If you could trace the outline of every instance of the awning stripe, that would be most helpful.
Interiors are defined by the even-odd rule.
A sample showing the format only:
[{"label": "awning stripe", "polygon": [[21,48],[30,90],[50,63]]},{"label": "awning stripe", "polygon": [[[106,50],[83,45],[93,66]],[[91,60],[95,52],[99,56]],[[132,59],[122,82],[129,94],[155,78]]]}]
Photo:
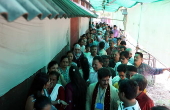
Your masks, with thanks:
[{"label": "awning stripe", "polygon": [[69,0],[0,0],[0,14],[8,20],[6,21],[13,21],[19,17],[22,16],[29,21],[36,17],[39,17],[41,20],[47,17],[50,19],[55,18],[60,18],[65,17],[63,18],[80,17],[96,17],[96,15],[89,10],[78,5]]}]

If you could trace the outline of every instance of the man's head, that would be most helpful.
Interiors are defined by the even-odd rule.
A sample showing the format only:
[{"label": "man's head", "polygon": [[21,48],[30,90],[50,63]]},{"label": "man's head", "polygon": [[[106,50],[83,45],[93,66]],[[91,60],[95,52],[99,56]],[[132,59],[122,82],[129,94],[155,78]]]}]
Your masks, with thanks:
[{"label": "man's head", "polygon": [[113,27],[115,31],[117,28],[117,26],[115,25]]},{"label": "man's head", "polygon": [[143,75],[139,74],[135,74],[130,78],[133,80],[137,82],[139,87],[139,91],[144,91],[145,87],[146,89],[147,84],[147,80]]},{"label": "man's head", "polygon": [[80,45],[79,44],[75,44],[74,49],[74,53],[76,56],[80,56],[81,54]]},{"label": "man's head", "polygon": [[138,85],[135,81],[127,79],[123,79],[125,80],[120,80],[119,83],[119,91],[118,95],[120,99],[120,100],[124,102],[129,101],[136,98],[137,94]]},{"label": "man's head", "polygon": [[136,52],[134,58],[134,62],[136,65],[140,65],[143,61],[143,54],[140,52]]},{"label": "man's head", "polygon": [[120,60],[122,64],[127,64],[129,59],[129,53],[126,51],[124,51],[120,53]]},{"label": "man's head", "polygon": [[121,41],[120,44],[121,45],[126,47],[126,42],[125,41]]},{"label": "man's head", "polygon": [[122,52],[126,50],[126,47],[121,45],[118,47],[120,53],[121,52]]},{"label": "man's head", "polygon": [[129,52],[129,58],[133,57],[132,56],[132,49],[130,48],[128,48],[125,50]]},{"label": "man's head", "polygon": [[131,79],[131,77],[135,74],[137,74],[137,68],[135,66],[131,65],[127,65],[126,74],[126,78]]},{"label": "man's head", "polygon": [[99,49],[104,49],[105,45],[105,43],[104,42],[100,42],[99,45]]},{"label": "man's head", "polygon": [[86,52],[90,52],[90,46],[87,45],[85,46]]},{"label": "man's head", "polygon": [[97,54],[97,46],[96,45],[92,45],[90,49],[91,53],[92,56],[96,56]]},{"label": "man's head", "polygon": [[109,40],[109,45],[110,47],[114,47],[114,41],[113,40]]},{"label": "man's head", "polygon": [[102,88],[107,88],[107,87],[109,83],[109,79],[111,75],[110,70],[109,70],[106,68],[102,68],[98,70],[98,81],[99,83]]},{"label": "man's head", "polygon": [[111,56],[115,62],[118,62],[120,57],[120,54],[118,50],[114,50],[111,52]]},{"label": "man's head", "polygon": [[120,78],[123,79],[127,78],[126,77],[126,74],[125,76],[127,65],[125,64],[120,64],[117,68],[118,73]]},{"label": "man's head", "polygon": [[103,67],[108,67],[109,63],[109,58],[110,60],[109,56],[105,55],[100,56],[102,57],[103,61]]},{"label": "man's head", "polygon": [[101,68],[102,68],[103,62],[103,61],[102,57],[98,56],[96,56],[93,58],[93,62],[92,65],[94,70],[97,71]]},{"label": "man's head", "polygon": [[104,37],[105,41],[108,41],[109,37],[110,36],[106,34]]}]

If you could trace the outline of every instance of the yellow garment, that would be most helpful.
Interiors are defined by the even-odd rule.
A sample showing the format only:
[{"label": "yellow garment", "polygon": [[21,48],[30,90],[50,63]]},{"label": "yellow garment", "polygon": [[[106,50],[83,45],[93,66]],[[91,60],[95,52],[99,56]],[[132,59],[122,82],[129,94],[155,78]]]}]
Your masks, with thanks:
[{"label": "yellow garment", "polygon": [[114,87],[118,89],[119,89],[119,87],[118,82],[117,82],[113,84]]}]

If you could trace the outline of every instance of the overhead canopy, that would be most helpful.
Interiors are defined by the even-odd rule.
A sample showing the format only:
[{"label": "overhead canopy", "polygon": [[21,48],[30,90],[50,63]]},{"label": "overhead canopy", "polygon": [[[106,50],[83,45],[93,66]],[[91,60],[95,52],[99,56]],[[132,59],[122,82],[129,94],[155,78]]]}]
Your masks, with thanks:
[{"label": "overhead canopy", "polygon": [[138,3],[140,2],[145,3],[149,3],[154,2],[161,1],[163,0],[90,0],[90,2],[93,7],[96,11],[102,10],[110,12],[114,12],[116,11],[121,7],[123,7],[130,8],[134,6]]},{"label": "overhead canopy", "polygon": [[55,18],[59,18],[66,17],[64,18],[77,17],[97,17],[95,14],[84,7],[83,8],[75,3],[69,0],[0,0],[0,14],[4,17],[9,21],[13,21],[21,16],[24,16],[28,21],[31,20],[36,17],[39,17],[41,20],[47,17],[50,19]]}]

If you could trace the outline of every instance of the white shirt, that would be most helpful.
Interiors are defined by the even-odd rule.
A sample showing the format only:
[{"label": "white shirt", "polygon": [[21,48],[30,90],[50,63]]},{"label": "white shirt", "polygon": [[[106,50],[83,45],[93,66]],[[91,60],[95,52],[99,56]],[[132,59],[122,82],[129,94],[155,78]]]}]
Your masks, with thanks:
[{"label": "white shirt", "polygon": [[91,54],[88,56],[87,57],[89,63],[90,69],[93,69],[92,64],[94,56],[92,56]]},{"label": "white shirt", "polygon": [[123,102],[120,102],[118,109],[119,110],[141,110],[140,106],[139,105],[137,100],[136,99],[136,104],[132,106],[126,107],[124,107]]},{"label": "white shirt", "polygon": [[107,50],[110,46],[109,47],[109,42],[107,42],[104,40],[105,45],[104,49]]},{"label": "white shirt", "polygon": [[99,51],[99,56],[106,55],[107,55],[107,52],[103,49]]},{"label": "white shirt", "polygon": [[80,49],[84,54],[85,50],[85,46],[83,44],[80,48]]},{"label": "white shirt", "polygon": [[134,64],[134,58],[132,56],[128,61],[129,63]]}]

